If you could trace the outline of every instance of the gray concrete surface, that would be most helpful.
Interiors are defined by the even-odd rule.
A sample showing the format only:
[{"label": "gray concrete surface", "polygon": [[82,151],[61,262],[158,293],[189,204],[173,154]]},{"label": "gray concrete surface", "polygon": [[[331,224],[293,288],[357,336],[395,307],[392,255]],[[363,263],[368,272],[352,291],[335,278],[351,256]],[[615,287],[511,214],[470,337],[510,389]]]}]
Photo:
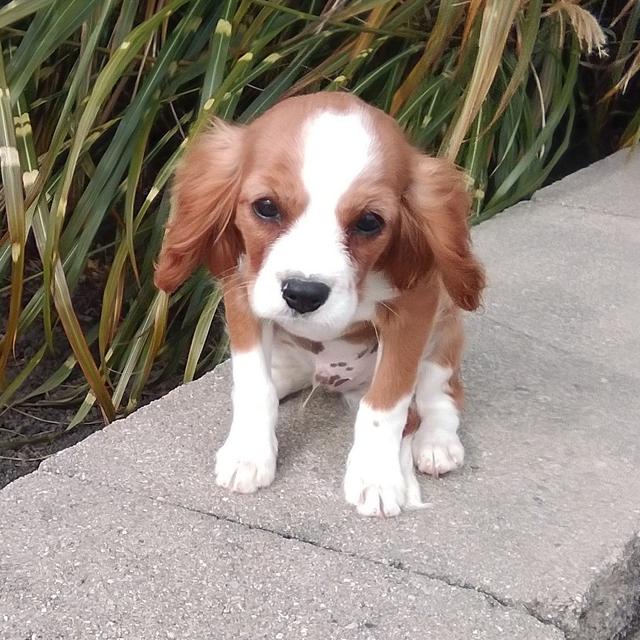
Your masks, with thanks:
[{"label": "gray concrete surface", "polygon": [[623,150],[614,154],[536,192],[531,200],[537,203],[544,203],[548,202],[580,208],[588,211],[622,217],[640,218],[640,202],[638,198],[638,184],[640,168],[640,147],[636,147],[630,154],[628,150]]},{"label": "gray concrete surface", "polygon": [[[313,638],[548,638],[628,640],[640,605],[640,386],[638,313],[640,309],[640,156],[622,152],[539,192],[533,201],[514,207],[473,231],[477,249],[487,265],[491,281],[483,314],[468,318],[469,345],[465,362],[467,404],[462,435],[468,454],[464,469],[446,478],[420,480],[430,509],[383,521],[360,519],[341,500],[341,480],[351,435],[351,417],[340,401],[318,394],[303,410],[301,397],[284,403],[281,411],[279,474],[273,486],[253,496],[231,496],[213,485],[213,456],[229,424],[229,367],[225,365],[45,462],[38,472],[0,491],[0,638],[59,637],[230,637],[299,638],[303,624]],[[118,526],[136,534],[118,536]]]},{"label": "gray concrete surface", "polygon": [[11,615],[0,615],[0,638],[136,638],[315,638],[417,638],[466,640],[470,638],[538,639],[562,637],[521,611],[501,606],[473,590],[460,588],[411,572],[339,553],[257,529],[252,529],[204,513],[63,477],[47,479],[38,474],[12,484],[1,496],[4,517],[0,537],[20,538],[20,546],[12,546],[10,558],[3,557],[1,570],[11,574],[0,586],[0,603]]}]

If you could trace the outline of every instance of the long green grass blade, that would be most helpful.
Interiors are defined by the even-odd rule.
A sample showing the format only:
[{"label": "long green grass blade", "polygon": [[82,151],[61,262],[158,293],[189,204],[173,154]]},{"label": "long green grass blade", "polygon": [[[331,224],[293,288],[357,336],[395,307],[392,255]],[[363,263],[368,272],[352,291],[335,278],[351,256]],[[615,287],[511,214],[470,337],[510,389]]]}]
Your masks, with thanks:
[{"label": "long green grass blade", "polygon": [[442,148],[442,153],[451,160],[455,160],[469,128],[477,115],[493,81],[501,59],[506,41],[520,6],[520,2],[504,3],[500,0],[487,0],[484,7],[478,45],[478,51],[471,79],[465,91],[465,96],[462,104],[445,138]]},{"label": "long green grass blade", "polygon": [[231,40],[233,30],[231,20],[233,12],[237,4],[237,0],[225,0],[220,17],[211,38],[211,42],[209,48],[209,59],[201,91],[200,104],[200,111],[203,107],[207,100],[212,97],[220,85],[222,81],[228,57],[228,52]]},{"label": "long green grass blade", "polygon": [[14,96],[13,103],[17,100],[36,71],[59,45],[60,40],[63,40],[80,26],[93,9],[97,0],[60,0],[51,5],[47,12],[47,18],[33,35],[33,41],[26,37],[21,43],[8,68],[7,76]]},{"label": "long green grass blade", "polygon": [[51,4],[51,0],[13,0],[0,9],[0,29],[4,28],[19,21],[28,16],[37,12]]},{"label": "long green grass blade", "polygon": [[[9,94],[0,96],[5,139],[14,131],[19,166],[9,169],[5,161],[0,200],[0,285],[6,334],[0,349],[0,363],[5,369],[22,333],[44,327],[42,342],[13,376],[2,397],[11,405],[49,394],[80,370],[84,376],[62,400],[75,402],[74,425],[84,421],[94,407],[101,406],[108,420],[135,407],[144,391],[161,378],[190,380],[228,355],[219,312],[219,292],[202,269],[169,297],[153,288],[153,271],[169,212],[171,176],[186,146],[215,116],[246,123],[286,96],[315,91],[348,90],[393,114],[417,148],[454,157],[474,182],[473,223],[479,222],[539,187],[576,142],[574,127],[577,112],[588,125],[587,136],[593,148],[639,140],[640,118],[630,82],[640,74],[640,45],[634,35],[640,22],[639,3],[605,4],[596,13],[593,0],[577,3],[536,0],[358,0],[351,2],[260,0],[17,0],[0,7],[0,27]],[[609,59],[581,58],[575,39],[582,19],[599,31],[588,11],[599,18],[609,37]],[[63,361],[43,384],[30,382],[47,363],[46,345],[53,347],[54,328],[63,328],[69,342]],[[87,286],[94,288],[99,321],[78,321]],[[16,245],[25,263],[15,264]]]},{"label": "long green grass blade", "polygon": [[5,387],[5,372],[17,335],[19,318],[22,305],[22,297],[24,277],[26,231],[22,176],[11,107],[11,94],[6,80],[4,64],[4,53],[0,45],[0,168],[2,179],[12,261],[11,278],[11,289],[9,311],[3,338],[0,344],[0,389]]},{"label": "long green grass blade", "polygon": [[222,299],[221,288],[215,288],[210,295],[208,300],[198,320],[192,339],[187,361],[184,372],[183,381],[185,383],[193,380],[207,337],[209,333],[217,310]]},{"label": "long green grass blade", "polygon": [[28,362],[5,388],[0,395],[0,408],[8,406],[10,401],[13,396],[41,361],[46,351],[46,344],[39,348],[37,352],[30,358]]}]

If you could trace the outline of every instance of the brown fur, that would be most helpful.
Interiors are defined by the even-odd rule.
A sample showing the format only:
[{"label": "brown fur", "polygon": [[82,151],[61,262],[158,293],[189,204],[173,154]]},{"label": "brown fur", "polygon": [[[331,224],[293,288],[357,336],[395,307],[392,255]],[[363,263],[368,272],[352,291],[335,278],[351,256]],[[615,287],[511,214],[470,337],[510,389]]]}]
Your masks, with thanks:
[{"label": "brown fur", "polygon": [[316,355],[320,353],[324,350],[324,346],[321,342],[315,341],[305,338],[299,336],[291,335],[291,340],[296,344],[305,350],[310,352]]},{"label": "brown fur", "polygon": [[[457,307],[468,310],[477,309],[485,282],[483,269],[471,251],[468,223],[469,199],[462,173],[446,160],[426,157],[409,145],[393,118],[347,94],[323,93],[284,100],[245,128],[216,122],[210,130],[194,141],[177,170],[173,188],[175,217],[169,222],[156,270],[155,283],[161,290],[174,291],[200,263],[207,264],[213,275],[223,280],[227,320],[234,350],[248,350],[260,340],[260,324],[251,311],[246,290],[260,269],[269,246],[292,225],[307,205],[307,196],[300,181],[300,131],[309,113],[328,108],[339,111],[366,110],[376,136],[381,155],[356,181],[339,205],[338,216],[344,226],[347,248],[358,269],[359,285],[371,269],[383,270],[402,293],[388,304],[381,305],[374,324],[384,346],[376,375],[365,399],[376,408],[389,408],[414,388],[420,357],[435,326],[439,338],[434,359],[455,369],[450,385],[456,402],[463,402],[459,370],[462,347],[462,330]],[[367,208],[385,219],[384,231],[377,236],[363,237],[351,232],[352,226]],[[279,221],[257,219],[252,210],[251,203],[266,196],[274,200],[282,213]],[[372,326],[348,331],[346,339],[372,338]],[[246,268],[241,279],[235,271],[240,254],[246,255]]]},{"label": "brown fur", "polygon": [[376,330],[373,324],[369,322],[360,322],[352,324],[340,338],[352,343],[361,343],[364,345],[369,345],[372,343],[377,341],[377,337]]},{"label": "brown fur", "polygon": [[202,263],[207,264],[214,276],[221,277],[232,271],[243,248],[243,242],[233,219],[242,180],[242,165],[244,129],[227,125],[218,120],[213,123],[212,128],[197,139],[188,151],[177,169],[173,185],[173,217],[168,223],[162,248],[156,267],[154,282],[158,288],[170,292],[175,290]]},{"label": "brown fur", "polygon": [[421,280],[416,286],[401,293],[390,308],[381,308],[376,323],[382,344],[382,352],[371,387],[365,396],[365,400],[375,409],[390,409],[402,398],[412,393],[416,380],[419,363],[432,330],[438,309],[440,294],[439,287],[433,278]]},{"label": "brown fur", "polygon": [[400,289],[413,287],[428,272],[434,269],[439,273],[447,291],[455,303],[462,309],[474,310],[479,306],[481,294],[485,284],[484,270],[471,251],[468,218],[470,201],[462,173],[446,160],[429,157],[416,153],[413,162],[412,173],[413,179],[403,198],[403,211],[394,241],[390,246],[384,260],[385,268]]},{"label": "brown fur", "polygon": [[223,291],[225,307],[225,313],[228,329],[230,342],[232,351],[237,352],[247,351],[254,347],[260,341],[262,328],[258,319],[248,311],[249,306],[246,281],[238,274],[234,274],[223,281]]},{"label": "brown fur", "polygon": [[433,331],[433,339],[434,347],[429,359],[443,367],[451,368],[452,372],[447,391],[454,401],[459,411],[463,409],[464,396],[461,378],[461,362],[464,345],[464,332],[462,318],[458,309],[451,305],[440,313]]}]

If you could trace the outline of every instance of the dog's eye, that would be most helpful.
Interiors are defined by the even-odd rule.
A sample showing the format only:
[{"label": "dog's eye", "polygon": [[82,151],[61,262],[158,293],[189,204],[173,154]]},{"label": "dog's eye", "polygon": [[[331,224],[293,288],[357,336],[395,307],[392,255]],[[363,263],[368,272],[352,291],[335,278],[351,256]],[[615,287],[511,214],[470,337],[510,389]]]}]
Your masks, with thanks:
[{"label": "dog's eye", "polygon": [[264,198],[256,201],[252,204],[253,212],[259,217],[265,219],[278,219],[280,216],[280,212],[276,204],[271,199]]},{"label": "dog's eye", "polygon": [[363,213],[355,223],[353,227],[356,232],[362,235],[374,235],[380,232],[384,226],[384,221],[380,215],[369,211]]}]

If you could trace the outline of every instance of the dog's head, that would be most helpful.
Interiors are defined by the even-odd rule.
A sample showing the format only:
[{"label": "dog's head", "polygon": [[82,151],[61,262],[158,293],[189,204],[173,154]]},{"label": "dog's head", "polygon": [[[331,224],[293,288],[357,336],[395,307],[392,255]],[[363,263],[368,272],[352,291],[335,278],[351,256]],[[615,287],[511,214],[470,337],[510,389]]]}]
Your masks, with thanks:
[{"label": "dog's head", "polygon": [[293,334],[316,340],[336,338],[355,320],[372,319],[376,302],[386,300],[436,270],[452,300],[463,309],[476,309],[484,282],[483,270],[471,252],[467,222],[469,201],[462,174],[447,161],[423,156],[408,143],[393,118],[345,93],[320,93],[284,100],[245,128],[217,121],[190,146],[175,175],[173,216],[168,226],[155,275],[156,286],[171,292],[201,263],[206,263],[215,277],[224,278],[240,266],[248,287],[250,306],[257,317],[277,322]]}]

